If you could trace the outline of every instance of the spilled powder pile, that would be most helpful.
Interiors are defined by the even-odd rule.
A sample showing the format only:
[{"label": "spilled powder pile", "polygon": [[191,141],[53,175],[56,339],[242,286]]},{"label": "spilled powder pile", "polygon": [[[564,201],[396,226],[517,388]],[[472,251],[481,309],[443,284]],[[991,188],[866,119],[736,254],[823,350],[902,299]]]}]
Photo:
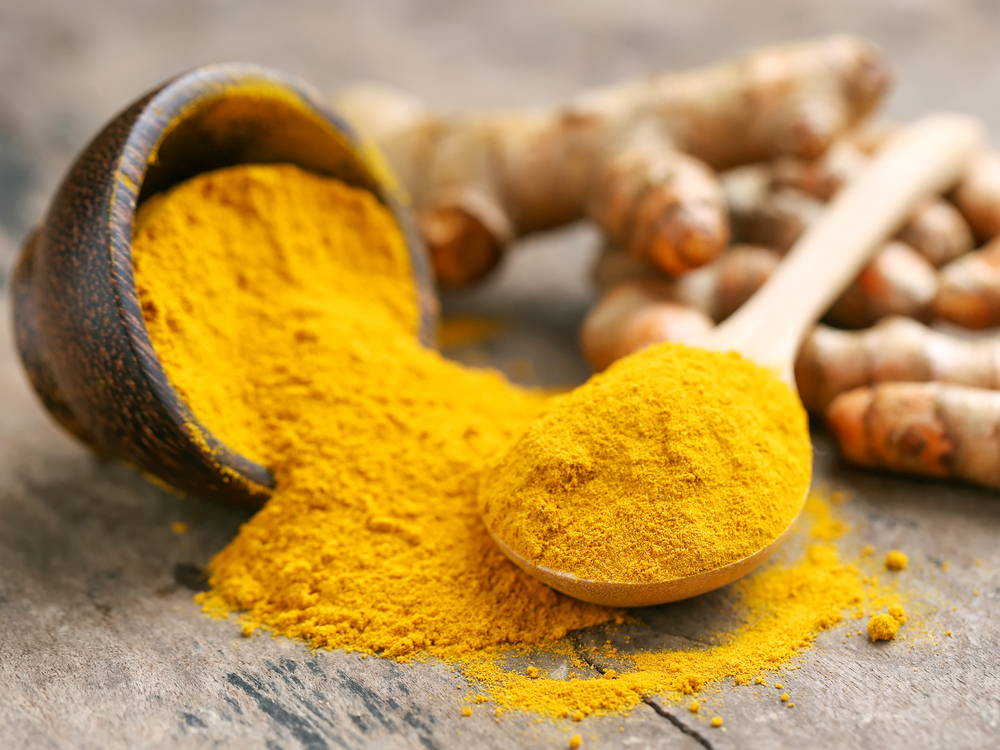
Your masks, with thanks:
[{"label": "spilled powder pile", "polygon": [[[840,618],[893,603],[857,570],[839,560],[832,540],[840,531],[821,501],[813,500],[809,516],[816,534],[798,562],[771,567],[715,596],[730,597],[743,624],[725,633],[705,633],[706,648],[625,653],[610,645],[587,652],[570,631],[625,620],[624,613],[568,599],[520,572],[491,542],[477,510],[476,488],[487,465],[501,456],[544,406],[544,397],[512,386],[493,372],[467,370],[416,344],[417,311],[405,247],[388,213],[368,194],[285,165],[230,168],[195,178],[147,204],[137,224],[133,247],[140,296],[151,336],[172,382],[204,424],[228,445],[272,468],[279,489],[209,566],[211,590],[199,597],[208,612],[223,615],[239,611],[246,632],[261,627],[323,647],[340,648],[402,660],[438,656],[480,682],[500,706],[560,716],[627,711],[646,695],[692,693],[719,679],[747,682],[765,670],[780,668]],[[582,666],[578,679],[535,678],[503,668],[509,649],[565,653]],[[586,662],[616,660],[614,677],[584,677]]]}]

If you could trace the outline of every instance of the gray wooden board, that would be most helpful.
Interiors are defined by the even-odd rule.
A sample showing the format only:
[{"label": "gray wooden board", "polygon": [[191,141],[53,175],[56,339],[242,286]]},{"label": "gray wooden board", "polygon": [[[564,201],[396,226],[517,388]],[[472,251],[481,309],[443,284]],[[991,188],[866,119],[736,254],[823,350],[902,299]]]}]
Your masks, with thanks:
[{"label": "gray wooden board", "polygon": [[[127,467],[98,461],[51,425],[29,392],[12,353],[6,299],[0,298],[0,738],[1,747],[561,747],[579,730],[589,747],[989,747],[1000,737],[999,506],[995,492],[868,473],[841,466],[826,438],[817,435],[818,476],[852,493],[843,510],[856,529],[843,543],[848,552],[865,543],[908,550],[913,564],[900,577],[931,636],[874,646],[842,629],[827,632],[782,680],[797,706],[784,709],[772,688],[721,686],[706,693],[704,715],[692,716],[680,705],[652,699],[627,717],[602,717],[576,724],[511,714],[496,721],[487,703],[467,719],[459,711],[470,685],[441,664],[403,665],[336,652],[311,652],[300,644],[266,637],[239,638],[234,625],[205,618],[192,601],[193,572],[231,537],[247,513],[174,496],[151,486]],[[209,59],[249,59],[292,70],[328,88],[359,77],[386,78],[442,103],[535,103],[634,73],[706,60],[762,42],[840,29],[869,33],[889,49],[902,79],[891,109],[903,115],[947,106],[981,114],[997,132],[1000,60],[993,52],[1000,16],[994,4],[924,0],[901,5],[864,2],[676,3],[579,1],[570,11],[539,3],[378,2],[333,9],[321,1],[276,5],[254,2],[201,4],[62,3],[55,0],[7,0],[0,16],[0,281],[12,260],[15,241],[37,215],[69,157],[110,113],[147,85],[181,68]],[[584,274],[596,238],[579,228],[527,242],[500,276],[482,288],[446,299],[452,313],[502,316],[510,323],[503,336],[455,354],[471,364],[493,363],[519,379],[553,386],[579,382],[587,372],[574,346],[577,324],[591,297]],[[637,644],[691,644],[729,621],[727,592],[647,611]],[[170,533],[175,519],[190,523],[190,534]],[[707,727],[713,713],[726,717],[724,729]]]}]

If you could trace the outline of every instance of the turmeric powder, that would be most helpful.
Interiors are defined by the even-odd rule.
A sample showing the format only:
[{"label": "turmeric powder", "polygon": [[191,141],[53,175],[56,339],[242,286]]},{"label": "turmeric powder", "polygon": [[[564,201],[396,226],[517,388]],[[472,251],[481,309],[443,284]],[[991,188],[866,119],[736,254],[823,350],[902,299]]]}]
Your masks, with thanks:
[{"label": "turmeric powder", "polygon": [[416,342],[416,309],[405,246],[388,212],[368,194],[287,166],[249,166],[204,175],[183,184],[143,214],[134,241],[138,285],[152,339],[172,381],[201,420],[225,443],[270,467],[279,487],[267,504],[208,566],[212,591],[202,598],[205,606],[246,611],[245,621],[322,645],[409,659],[423,652],[445,657],[509,641],[536,643],[560,637],[569,630],[617,618],[617,613],[572,601],[523,575],[490,541],[475,509],[475,477],[486,458],[502,448],[539,409],[543,398],[510,385],[495,373],[462,369]]},{"label": "turmeric powder", "polygon": [[871,618],[868,624],[867,629],[868,634],[871,641],[886,641],[894,639],[902,623],[891,615],[882,613],[875,615]]},{"label": "turmeric powder", "polygon": [[151,337],[170,379],[202,422],[226,443],[270,466],[278,482],[274,495],[207,567],[212,590],[197,597],[207,612],[221,616],[239,612],[244,635],[260,627],[322,647],[338,648],[405,661],[434,656],[451,662],[495,701],[497,713],[516,708],[564,718],[627,711],[652,694],[679,697],[726,678],[745,684],[763,672],[778,669],[844,617],[896,604],[894,597],[837,556],[829,507],[820,496],[809,500],[804,523],[825,529],[810,540],[802,557],[778,564],[730,587],[727,595],[741,623],[730,631],[713,634],[711,647],[690,650],[602,648],[600,657],[614,660],[615,677],[559,679],[547,672],[507,667],[508,649],[569,654],[581,673],[596,655],[565,635],[599,623],[624,623],[625,613],[568,599],[521,572],[493,545],[476,510],[476,489],[487,463],[506,450],[545,405],[544,396],[512,386],[493,372],[466,370],[416,343],[417,314],[405,247],[387,211],[371,195],[285,165],[236,167],[199,176],[148,203],[135,229],[133,250],[140,298]]},{"label": "turmeric powder", "polygon": [[802,507],[811,477],[811,451],[806,414],[793,391],[774,374],[735,353],[719,353],[665,342],[624,358],[577,390],[553,398],[546,410],[483,476],[480,497],[484,518],[492,533],[531,563],[590,580],[635,583],[655,582],[704,573],[734,563],[770,545],[787,529]]}]

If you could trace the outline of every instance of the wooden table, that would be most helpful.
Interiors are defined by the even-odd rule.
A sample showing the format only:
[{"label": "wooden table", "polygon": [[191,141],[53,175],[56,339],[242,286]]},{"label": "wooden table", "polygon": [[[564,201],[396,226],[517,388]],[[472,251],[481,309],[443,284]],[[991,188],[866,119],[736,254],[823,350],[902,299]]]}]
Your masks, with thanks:
[{"label": "wooden table", "polygon": [[[199,567],[230,538],[248,513],[171,495],[148,484],[127,467],[99,462],[50,423],[29,392],[12,351],[7,299],[0,301],[0,747],[250,746],[255,747],[565,747],[569,733],[580,731],[589,747],[988,747],[1000,737],[1000,503],[994,492],[859,472],[839,465],[827,440],[817,434],[818,476],[852,494],[843,511],[856,528],[844,545],[904,548],[912,565],[900,578],[931,637],[873,647],[865,639],[828,631],[784,679],[797,705],[791,712],[774,699],[773,689],[726,686],[706,699],[727,724],[719,731],[672,703],[651,699],[627,717],[590,718],[579,726],[511,714],[497,721],[486,710],[464,719],[458,710],[469,685],[437,664],[409,665],[305,648],[283,639],[238,638],[235,627],[205,618],[191,600]],[[319,3],[300,3],[292,15],[265,4],[244,3],[240,17],[218,4],[175,3],[114,11],[102,1],[82,7],[25,0],[0,11],[0,222],[0,281],[13,256],[14,242],[33,220],[70,156],[113,109],[168,72],[206,59],[243,58],[288,68],[326,86],[363,76],[391,79],[441,102],[538,102],[629,73],[713,58],[731,48],[845,26],[872,34],[891,50],[904,76],[894,110],[906,114],[946,105],[978,113],[1000,127],[995,82],[1000,82],[1000,63],[991,58],[999,17],[985,4],[926,1],[891,11],[860,2],[725,5],[721,0],[670,9],[660,3],[585,2],[565,18],[547,4],[369,3],[336,15]],[[451,313],[501,316],[509,322],[504,335],[457,353],[466,362],[496,364],[518,379],[555,385],[579,382],[587,372],[575,348],[576,326],[591,297],[584,271],[597,241],[586,228],[528,241],[488,286],[445,300]],[[721,594],[645,612],[652,633],[687,638],[718,626]],[[177,519],[191,524],[185,536],[169,530]]]}]

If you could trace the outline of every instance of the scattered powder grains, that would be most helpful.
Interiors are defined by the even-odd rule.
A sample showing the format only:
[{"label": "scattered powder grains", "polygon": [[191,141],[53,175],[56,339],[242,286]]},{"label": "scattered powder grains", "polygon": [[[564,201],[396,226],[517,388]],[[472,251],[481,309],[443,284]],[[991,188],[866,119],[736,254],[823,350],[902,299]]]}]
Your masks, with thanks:
[{"label": "scattered powder grains", "polygon": [[[390,216],[369,194],[288,166],[235,167],[198,177],[146,203],[134,233],[136,277],[147,326],[170,380],[203,424],[225,443],[272,468],[278,482],[272,498],[207,566],[211,591],[197,597],[207,612],[221,616],[239,613],[245,634],[259,627],[324,648],[337,648],[404,661],[434,657],[452,664],[496,702],[496,711],[518,709],[575,719],[594,714],[627,712],[648,695],[690,696],[711,683],[732,679],[742,684],[788,663],[822,632],[842,621],[898,602],[838,555],[826,499],[812,497],[802,522],[803,549],[714,595],[740,619],[730,630],[703,634],[708,646],[682,650],[636,650],[618,624],[643,616],[586,604],[555,593],[511,564],[490,539],[477,511],[477,486],[486,467],[507,449],[547,402],[544,396],[512,386],[496,373],[462,368],[416,343],[417,309],[406,250]],[[603,623],[612,625],[602,656],[616,663],[615,679],[592,676],[567,633]],[[544,650],[570,658],[573,680],[507,669],[508,654]]]},{"label": "scattered powder grains", "polygon": [[578,750],[582,745],[583,741],[581,736],[578,734],[572,736],[569,741],[569,746],[570,750]]},{"label": "scattered powder grains", "polygon": [[871,641],[885,641],[894,639],[901,625],[901,623],[890,614],[878,614],[871,617],[868,624],[867,629],[868,635]]},{"label": "scattered powder grains", "polygon": [[463,317],[444,318],[440,323],[437,333],[438,345],[444,349],[456,348],[481,343],[500,334],[506,326],[503,320],[467,316]]},{"label": "scattered powder grains", "polygon": [[179,535],[185,534],[189,531],[189,527],[187,523],[182,521],[176,521],[171,523],[170,528],[173,533]]},{"label": "scattered powder grains", "polygon": [[688,708],[691,713],[697,713],[700,708],[700,703],[695,700],[690,702]]},{"label": "scattered powder grains", "polygon": [[906,569],[908,565],[908,556],[903,552],[895,549],[888,552],[885,559],[885,566],[887,570],[894,571],[900,571]]},{"label": "scattered powder grains", "polygon": [[724,722],[723,717],[716,716],[712,718],[710,723],[712,727],[718,728],[722,726]]}]

